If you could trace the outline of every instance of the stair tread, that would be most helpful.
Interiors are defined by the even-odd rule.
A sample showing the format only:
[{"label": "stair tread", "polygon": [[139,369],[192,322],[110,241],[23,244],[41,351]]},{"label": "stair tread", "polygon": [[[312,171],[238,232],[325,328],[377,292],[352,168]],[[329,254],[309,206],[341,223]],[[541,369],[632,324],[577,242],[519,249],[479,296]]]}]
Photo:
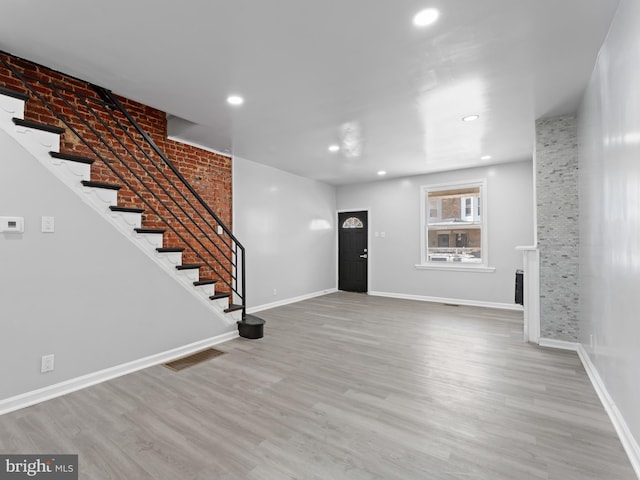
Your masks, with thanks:
[{"label": "stair tread", "polygon": [[28,94],[9,89],[4,87],[0,87],[0,94],[1,94],[22,100],[26,101],[30,98]]},{"label": "stair tread", "polygon": [[235,311],[242,310],[244,307],[242,305],[234,304],[229,304],[229,307],[223,311],[226,313],[229,313]]},{"label": "stair tread", "polygon": [[22,119],[15,117],[12,119],[14,124],[20,126],[25,127],[32,128],[56,134],[62,134],[66,131],[63,128],[55,126],[40,123]]},{"label": "stair tread", "polygon": [[51,157],[74,162],[88,164],[90,165],[94,163],[94,159],[89,158],[77,155],[63,153],[51,151],[49,153]]},{"label": "stair tread", "polygon": [[83,186],[96,188],[100,188],[114,190],[118,190],[122,188],[122,186],[120,185],[94,181],[83,180],[81,182]]},{"label": "stair tread", "polygon": [[157,253],[179,253],[183,252],[186,248],[172,247],[166,247],[162,248],[156,248]]},{"label": "stair tread", "polygon": [[202,267],[202,265],[196,264],[185,264],[181,265],[177,265],[175,268],[178,270],[198,269]]},{"label": "stair tread", "polygon": [[230,293],[221,292],[213,295],[209,297],[210,300],[214,300],[218,299],[227,298],[230,296]]},{"label": "stair tread", "polygon": [[166,230],[164,229],[158,229],[138,228],[134,228],[134,232],[141,234],[162,234],[166,232]]},{"label": "stair tread", "polygon": [[201,279],[201,280],[193,282],[194,286],[211,285],[217,283],[217,280],[207,279]]},{"label": "stair tread", "polygon": [[249,325],[263,325],[265,324],[265,320],[261,318],[248,314],[244,316],[243,320],[242,320],[237,323],[241,323]]},{"label": "stair tread", "polygon": [[136,213],[143,213],[145,209],[139,208],[129,207],[113,206],[109,206],[110,210],[115,212]]}]

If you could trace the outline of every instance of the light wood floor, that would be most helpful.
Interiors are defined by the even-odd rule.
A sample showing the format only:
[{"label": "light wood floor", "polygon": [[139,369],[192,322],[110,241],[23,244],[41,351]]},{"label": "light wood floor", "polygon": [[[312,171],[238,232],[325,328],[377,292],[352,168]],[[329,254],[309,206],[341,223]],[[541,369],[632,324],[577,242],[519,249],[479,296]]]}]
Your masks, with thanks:
[{"label": "light wood floor", "polygon": [[539,348],[522,342],[521,314],[509,312],[338,293],[260,313],[267,321],[264,340],[238,339],[218,346],[229,353],[178,373],[158,366],[0,417],[0,453],[79,453],[81,479],[172,480],[288,479],[497,480],[555,479],[562,480],[635,480],[632,468],[576,354]]}]

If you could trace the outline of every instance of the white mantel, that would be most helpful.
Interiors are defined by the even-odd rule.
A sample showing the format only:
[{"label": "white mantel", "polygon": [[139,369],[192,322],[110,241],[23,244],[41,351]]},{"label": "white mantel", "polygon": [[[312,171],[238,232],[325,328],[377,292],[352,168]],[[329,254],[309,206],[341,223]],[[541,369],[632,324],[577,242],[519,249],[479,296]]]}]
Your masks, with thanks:
[{"label": "white mantel", "polygon": [[537,246],[517,246],[515,250],[523,252],[523,266],[524,276],[523,281],[524,319],[524,340],[530,342],[538,344],[540,337],[540,322],[539,283],[539,251]]}]

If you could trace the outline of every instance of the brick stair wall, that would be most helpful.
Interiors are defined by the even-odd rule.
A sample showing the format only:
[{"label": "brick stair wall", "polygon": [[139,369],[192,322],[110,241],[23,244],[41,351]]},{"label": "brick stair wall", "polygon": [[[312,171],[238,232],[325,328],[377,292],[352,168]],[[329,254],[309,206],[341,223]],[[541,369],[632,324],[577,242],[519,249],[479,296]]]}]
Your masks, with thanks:
[{"label": "brick stair wall", "polygon": [[[167,124],[165,112],[122,97],[117,97],[121,103],[227,226],[231,229],[232,209],[232,158],[174,141],[167,138]],[[144,191],[140,181],[116,160],[113,154],[97,138],[86,125],[73,114],[70,108],[47,87],[35,83],[37,91],[61,113],[71,125],[87,139],[90,143],[132,186],[134,190]],[[4,53],[0,53],[2,57],[18,71],[81,93],[94,98],[99,97],[88,83]],[[119,205],[144,208],[143,223],[144,228],[167,228],[160,220],[127,186],[119,191]],[[66,128],[60,120],[32,95],[25,107],[25,119]],[[172,209],[191,231],[196,232],[201,242],[212,251],[216,251],[213,242],[229,255],[228,247],[200,220],[201,225],[206,235],[198,231],[196,227],[188,222],[183,213],[174,205]],[[86,156],[92,158],[96,156],[68,129],[61,139],[61,152]],[[144,198],[184,236],[189,239],[193,248],[206,258],[206,252],[195,241],[188,237],[183,227],[151,195],[144,193]],[[93,117],[78,98],[63,93],[64,97],[88,119],[88,124],[106,138],[109,130]],[[119,137],[136,155],[167,190],[174,192],[161,175],[140,152],[133,142],[119,131]],[[0,86],[26,93],[30,93],[18,78],[0,63]],[[105,164],[98,159],[92,167],[92,180],[116,183],[122,183]],[[110,146],[124,158],[132,170],[150,184],[151,180],[147,177],[142,168],[135,164],[123,146],[113,139],[109,139]],[[185,246],[171,230],[166,230],[164,247]],[[130,127],[129,132],[156,162],[161,163],[160,159],[142,140],[135,130]],[[229,277],[219,269],[216,276],[206,268],[202,268],[200,278],[223,278],[229,281]],[[188,249],[183,256],[183,263],[203,263],[194,252]],[[186,189],[180,188],[192,205],[199,205]],[[167,197],[158,185],[153,185],[152,190],[162,198]],[[178,182],[167,166],[162,169],[177,186]],[[187,212],[194,216],[184,200],[179,202]],[[126,119],[120,114],[114,112],[123,124],[127,125]],[[96,108],[104,119],[108,118],[102,108]],[[114,121],[106,121],[107,125],[116,129]],[[209,258],[210,264],[215,265],[215,261]]]}]

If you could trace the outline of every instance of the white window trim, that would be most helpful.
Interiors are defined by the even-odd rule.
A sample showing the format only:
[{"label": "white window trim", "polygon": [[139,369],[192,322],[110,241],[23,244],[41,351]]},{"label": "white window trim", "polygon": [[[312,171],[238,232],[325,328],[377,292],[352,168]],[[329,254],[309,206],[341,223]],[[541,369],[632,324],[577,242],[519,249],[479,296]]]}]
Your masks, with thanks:
[{"label": "white window trim", "polygon": [[422,264],[417,264],[413,267],[418,270],[429,270],[452,271],[462,271],[466,272],[487,273],[494,273],[497,268],[486,266],[482,264],[468,265],[469,266],[454,265],[452,264],[448,265],[444,262],[441,264],[432,263]]},{"label": "white window trim", "polygon": [[[497,269],[489,266],[488,229],[487,194],[486,179],[475,179],[463,182],[442,183],[420,186],[420,213],[421,217],[420,222],[420,263],[415,265],[415,269],[424,270],[459,271],[472,272],[493,273]],[[483,209],[481,216],[481,234],[482,256],[482,263],[462,265],[458,264],[447,264],[432,262],[428,262],[426,257],[427,245],[428,240],[427,236],[428,193],[434,191],[461,188],[480,187],[480,196]]]}]

